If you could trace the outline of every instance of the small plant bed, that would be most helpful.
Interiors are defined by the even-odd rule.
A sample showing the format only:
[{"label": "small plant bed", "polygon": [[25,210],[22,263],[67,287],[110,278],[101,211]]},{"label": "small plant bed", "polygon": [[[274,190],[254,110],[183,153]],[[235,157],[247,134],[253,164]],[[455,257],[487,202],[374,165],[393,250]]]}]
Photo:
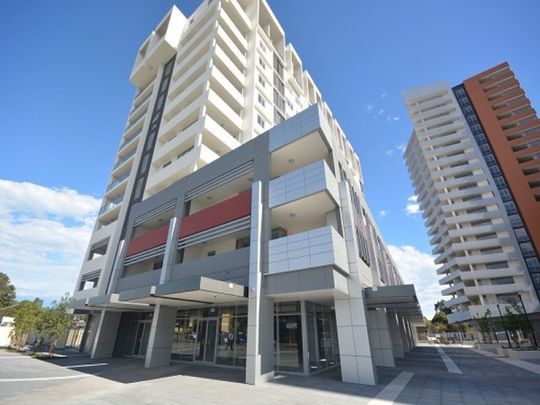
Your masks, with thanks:
[{"label": "small plant bed", "polygon": [[31,356],[37,359],[43,360],[56,359],[62,358],[66,358],[67,356],[54,353],[42,352],[36,352]]}]

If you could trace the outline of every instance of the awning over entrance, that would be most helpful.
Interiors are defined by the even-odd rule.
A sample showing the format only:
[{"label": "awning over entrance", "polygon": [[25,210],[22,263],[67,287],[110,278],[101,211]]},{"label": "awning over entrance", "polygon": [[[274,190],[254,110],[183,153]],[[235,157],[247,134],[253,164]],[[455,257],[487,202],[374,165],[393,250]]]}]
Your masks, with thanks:
[{"label": "awning over entrance", "polygon": [[231,282],[218,280],[202,276],[193,277],[169,282],[164,284],[120,292],[119,296],[120,302],[126,302],[142,304],[174,306],[175,307],[183,307],[204,306],[218,304],[235,303],[241,301],[247,301],[247,287]]},{"label": "awning over entrance", "polygon": [[366,288],[365,290],[366,302],[368,309],[383,308],[390,312],[407,317],[410,322],[419,323],[423,323],[423,318],[420,306],[415,291],[414,285],[399,285],[378,287]]},{"label": "awning over entrance", "polygon": [[87,313],[93,310],[102,310],[123,312],[134,311],[148,311],[151,305],[144,304],[120,301],[119,298],[119,294],[106,294],[106,295],[91,297],[74,301],[70,306],[75,314]]}]

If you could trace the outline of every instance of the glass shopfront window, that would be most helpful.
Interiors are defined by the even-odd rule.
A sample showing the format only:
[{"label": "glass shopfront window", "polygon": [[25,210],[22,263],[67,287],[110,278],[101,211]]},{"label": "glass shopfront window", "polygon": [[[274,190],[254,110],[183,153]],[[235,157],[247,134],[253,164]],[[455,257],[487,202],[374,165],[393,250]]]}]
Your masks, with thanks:
[{"label": "glass shopfront window", "polygon": [[286,303],[275,303],[275,310],[274,345],[274,352],[275,366],[277,370],[303,372],[303,366],[302,328],[300,306],[300,302],[288,302]]},{"label": "glass shopfront window", "polygon": [[194,361],[240,367],[245,367],[246,361],[247,331],[247,305],[233,305],[221,307],[210,307],[178,311],[174,332],[171,360]]},{"label": "glass shopfront window", "polygon": [[306,318],[309,349],[309,368],[311,372],[336,365],[339,359],[337,335],[337,330],[335,318],[335,313],[329,307],[309,302],[306,302]]}]

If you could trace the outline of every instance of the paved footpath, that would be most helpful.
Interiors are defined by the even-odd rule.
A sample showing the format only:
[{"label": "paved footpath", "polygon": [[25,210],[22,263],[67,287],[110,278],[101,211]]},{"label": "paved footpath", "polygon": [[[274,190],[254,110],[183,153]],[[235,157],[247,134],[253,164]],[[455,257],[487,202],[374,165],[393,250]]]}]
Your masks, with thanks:
[{"label": "paved footpath", "polygon": [[403,392],[398,397],[396,402],[411,404],[446,404],[450,405],[457,404],[540,404],[540,376],[534,373],[500,361],[494,358],[482,355],[470,349],[457,347],[440,347],[462,373],[449,372],[446,368],[441,371],[437,357],[444,366],[445,363],[435,346],[417,347],[415,353],[397,363],[398,368],[410,370],[416,373]]},{"label": "paved footpath", "polygon": [[441,346],[426,346],[417,348],[402,359],[398,359],[395,368],[378,368],[379,384],[374,387],[342,383],[339,379],[339,370],[335,369],[309,378],[297,376],[278,376],[273,382],[254,386],[243,384],[243,370],[180,364],[153,369],[144,369],[142,361],[119,358],[93,361],[86,356],[73,356],[62,360],[42,361],[0,350],[0,403],[29,404],[130,404],[134,403],[157,404],[311,404],[350,404],[387,405],[392,403],[415,404],[540,404],[540,375],[466,348]]}]

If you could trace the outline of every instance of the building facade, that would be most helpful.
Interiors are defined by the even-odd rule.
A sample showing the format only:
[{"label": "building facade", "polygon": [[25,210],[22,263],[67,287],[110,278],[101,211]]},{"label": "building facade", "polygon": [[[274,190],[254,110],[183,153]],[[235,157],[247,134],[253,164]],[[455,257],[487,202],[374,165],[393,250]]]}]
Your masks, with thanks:
[{"label": "building facade", "polygon": [[503,63],[477,75],[452,88],[445,81],[405,91],[403,95],[414,129],[405,153],[406,162],[423,214],[437,264],[444,296],[449,296],[446,305],[455,311],[449,317],[450,322],[469,321],[488,312],[495,318],[513,303],[529,313],[538,332],[539,328],[540,266],[539,262],[540,240],[540,121],[507,63]]},{"label": "building facade", "polygon": [[205,1],[188,19],[174,6],[140,48],[130,78],[137,90],[74,295],[74,312],[89,315],[81,347],[94,358],[125,356],[144,358],[146,367],[164,366],[174,360],[244,368],[248,384],[271,378],[275,372],[311,373],[339,365],[345,382],[375,384],[374,365],[390,365],[414,345],[413,322],[422,321],[413,286],[404,285],[364,199],[360,161],[291,45],[286,45],[283,31],[265,0]]}]

